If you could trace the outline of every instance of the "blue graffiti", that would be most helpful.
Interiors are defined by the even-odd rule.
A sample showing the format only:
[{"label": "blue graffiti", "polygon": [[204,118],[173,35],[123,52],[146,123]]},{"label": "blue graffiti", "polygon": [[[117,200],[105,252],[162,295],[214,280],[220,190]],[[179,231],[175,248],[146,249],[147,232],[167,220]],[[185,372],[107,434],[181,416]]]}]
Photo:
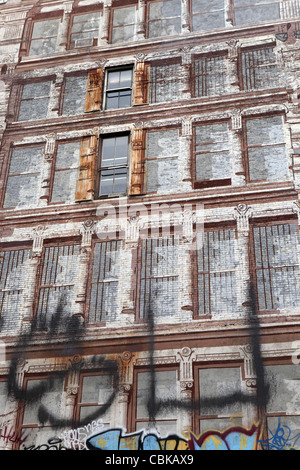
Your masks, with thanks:
[{"label": "blue graffiti", "polygon": [[278,422],[276,430],[274,434],[269,428],[268,433],[270,436],[267,440],[259,441],[261,445],[263,450],[298,450],[300,446],[300,433],[293,436],[290,427],[281,423],[280,418],[278,418]]}]

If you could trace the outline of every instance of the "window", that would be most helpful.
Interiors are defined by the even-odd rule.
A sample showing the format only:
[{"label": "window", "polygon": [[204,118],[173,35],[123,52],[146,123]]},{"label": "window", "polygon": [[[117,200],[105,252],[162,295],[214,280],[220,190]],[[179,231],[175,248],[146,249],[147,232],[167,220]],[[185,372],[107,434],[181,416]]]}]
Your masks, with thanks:
[{"label": "window", "polygon": [[226,79],[227,75],[226,64],[226,55],[221,55],[217,56],[207,56],[196,58],[194,62],[194,97],[214,96],[226,93]]},{"label": "window", "polygon": [[165,0],[167,1],[150,2],[149,6],[148,31],[148,37],[151,38],[163,36],[169,36],[173,35],[180,34],[181,30],[181,0]]},{"label": "window", "polygon": [[289,176],[286,152],[284,131],[283,126],[283,115],[275,115],[273,116],[267,116],[260,118],[247,119],[245,126],[247,148],[248,168],[248,181],[267,181],[271,182],[287,180]]},{"label": "window", "polygon": [[70,48],[84,47],[93,46],[97,45],[98,41],[100,20],[100,11],[83,14],[78,14],[73,16],[72,27],[70,41]]},{"label": "window", "polygon": [[296,224],[290,223],[277,224],[257,226],[253,227],[255,266],[258,306],[259,310],[270,310],[294,308],[298,307],[300,302],[299,285],[299,275],[300,273],[298,255],[299,236]]},{"label": "window", "polygon": [[226,27],[225,26],[225,7],[224,0],[192,0],[192,31],[201,31],[212,30]]},{"label": "window", "polygon": [[129,6],[124,8],[117,8],[113,9],[112,37],[112,43],[118,43],[129,42],[134,40],[135,32],[135,24],[136,6]]},{"label": "window", "polygon": [[194,133],[195,148],[194,159],[194,188],[196,189],[221,185],[231,185],[231,158],[228,126],[228,122],[222,122],[196,126]]},{"label": "window", "polygon": [[[144,371],[136,372],[136,404],[134,430],[140,430],[147,429],[148,422],[149,422],[148,401],[152,399],[151,394],[151,373]],[[156,402],[167,400],[177,400],[177,370],[161,370],[155,369]],[[176,429],[176,410],[165,407],[162,405],[156,414],[155,419],[155,425],[162,438],[171,433],[174,434],[174,429]]]},{"label": "window", "polygon": [[145,154],[146,172],[146,182],[147,192],[152,192],[162,190],[176,190],[178,186],[178,168],[179,146],[179,134],[177,129],[169,129],[171,130],[151,131],[147,132],[146,139],[146,150]]},{"label": "window", "polygon": [[111,411],[110,406],[103,414],[104,409],[110,402],[110,400],[114,392],[113,376],[108,374],[81,374],[78,401],[76,408],[76,419],[83,423],[90,415],[95,414],[99,409],[99,418],[101,418],[103,425],[109,427],[111,419]]},{"label": "window", "polygon": [[179,267],[178,263],[179,249],[179,241],[177,236],[169,236],[171,237],[150,238],[142,240],[141,249],[140,295],[139,304],[140,319],[147,319],[150,313],[157,318],[177,315],[178,308],[178,283]]},{"label": "window", "polygon": [[267,433],[265,442],[263,444],[263,449],[272,450],[278,450],[280,449],[289,450],[293,448],[298,448],[299,444],[300,422],[300,416],[299,411],[300,407],[299,384],[299,365],[285,364],[264,365],[264,369],[266,376],[266,381],[270,387],[270,397],[266,406],[266,429]]},{"label": "window", "polygon": [[43,81],[41,82],[36,82],[22,85],[23,87],[19,111],[18,117],[18,121],[23,121],[43,119],[47,117],[48,112],[48,108],[50,96],[51,81]]},{"label": "window", "polygon": [[232,401],[232,397],[241,393],[241,368],[232,366],[234,367],[223,367],[199,368],[196,375],[199,404],[199,414],[195,426],[195,432],[201,433],[210,429],[222,431],[232,425],[232,416],[236,416],[235,423],[242,425],[241,419],[237,417],[242,415],[242,403],[237,399]]},{"label": "window", "polygon": [[87,90],[88,74],[74,76],[70,75],[65,77],[63,92],[62,115],[65,116],[70,116],[78,114],[83,114],[85,110],[86,96]]},{"label": "window", "polygon": [[126,133],[125,135],[121,135],[105,137],[102,138],[101,160],[99,172],[100,174],[99,189],[99,197],[126,193],[127,189],[128,160],[129,150],[129,142],[130,136]]},{"label": "window", "polygon": [[122,108],[131,106],[132,86],[132,68],[127,69],[113,69],[107,71],[106,98],[106,104],[105,109],[111,109]]},{"label": "window", "polygon": [[236,241],[236,232],[232,229],[224,230],[212,230],[197,234],[197,271],[198,299],[198,315],[210,315],[214,318],[227,313],[234,313],[237,308],[237,298],[236,271],[237,264]]},{"label": "window", "polygon": [[96,242],[94,246],[94,253],[92,273],[90,284],[89,323],[96,323],[116,320],[117,310],[117,294],[120,269],[120,258],[121,241],[110,241],[108,242]]},{"label": "window", "polygon": [[61,420],[63,415],[62,402],[64,387],[64,382],[63,378],[53,377],[50,381],[48,376],[47,378],[42,377],[40,378],[28,378],[25,382],[26,391],[28,396],[39,387],[43,390],[40,397],[36,396],[35,400],[30,400],[25,403],[22,421],[21,431],[24,436],[28,436],[26,440],[25,446],[28,447],[33,445],[38,446],[46,444],[48,440],[57,436],[60,428],[54,422],[46,417],[42,427],[40,421],[39,411],[41,407],[45,408],[52,418],[57,419],[57,423]]},{"label": "window", "polygon": [[73,298],[76,279],[77,268],[79,261],[79,250],[80,246],[76,244],[71,245],[63,244],[58,245],[46,246],[43,253],[43,263],[38,297],[37,316],[40,328],[48,326],[52,318],[56,317],[59,323],[58,315],[62,318],[70,317],[74,310]]},{"label": "window", "polygon": [[24,289],[26,285],[26,267],[31,253],[29,249],[3,249],[0,253],[0,301],[1,323],[1,329],[2,331],[20,326],[19,322],[21,322],[21,309]]},{"label": "window", "polygon": [[81,141],[72,141],[70,142],[59,143],[56,150],[54,174],[53,179],[51,202],[69,202],[71,203],[75,201],[76,185],[80,160]]},{"label": "window", "polygon": [[271,22],[280,19],[280,0],[233,0],[234,13],[235,19],[235,24],[238,25],[257,24],[265,22]]},{"label": "window", "polygon": [[39,200],[41,181],[41,169],[43,158],[44,146],[35,146],[33,147],[26,147],[14,148],[12,151],[10,164],[6,187],[4,205],[5,208],[14,207],[18,207],[33,206],[38,204]]},{"label": "window", "polygon": [[55,52],[58,30],[61,20],[59,17],[54,19],[49,19],[42,21],[38,21],[34,22],[31,39],[29,52],[29,56],[45,55],[49,55]]},{"label": "window", "polygon": [[151,64],[150,71],[150,86],[149,99],[150,103],[159,103],[163,102],[176,101],[180,100],[180,84],[182,77],[181,72],[181,68],[180,63],[176,62],[169,62],[168,64],[164,63],[156,63]]},{"label": "window", "polygon": [[242,77],[242,87],[246,90],[268,88],[279,86],[279,72],[277,67],[276,58],[273,47],[265,47],[254,50],[241,51]]}]

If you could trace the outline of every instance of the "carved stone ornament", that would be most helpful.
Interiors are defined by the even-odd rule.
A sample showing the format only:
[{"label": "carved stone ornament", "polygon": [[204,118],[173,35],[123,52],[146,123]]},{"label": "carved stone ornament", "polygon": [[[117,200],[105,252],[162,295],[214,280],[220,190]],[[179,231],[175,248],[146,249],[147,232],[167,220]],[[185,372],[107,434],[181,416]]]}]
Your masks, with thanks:
[{"label": "carved stone ornament", "polygon": [[249,219],[252,215],[252,211],[250,207],[244,203],[240,203],[234,210],[234,216],[237,221],[237,228],[239,232],[249,232]]}]

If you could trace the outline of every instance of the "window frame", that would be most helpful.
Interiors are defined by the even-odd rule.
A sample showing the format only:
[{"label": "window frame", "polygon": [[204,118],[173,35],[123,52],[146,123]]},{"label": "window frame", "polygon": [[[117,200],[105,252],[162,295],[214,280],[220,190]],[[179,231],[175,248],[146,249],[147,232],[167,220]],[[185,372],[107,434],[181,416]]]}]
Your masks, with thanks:
[{"label": "window frame", "polygon": [[[204,274],[207,272],[205,270],[201,271],[198,268],[198,251],[197,240],[195,241],[197,250],[192,250],[190,254],[190,259],[192,276],[193,296],[192,311],[193,309],[193,320],[200,320],[213,319],[213,314],[210,309],[210,311],[206,313],[202,314],[199,311],[199,284],[198,277],[200,273]],[[235,239],[237,243],[238,237],[238,233],[236,223],[235,221],[229,221],[225,224],[213,223],[204,225],[204,232],[219,232],[229,230],[235,231]],[[209,275],[211,271],[208,269],[207,274]],[[209,292],[210,290],[210,282],[209,284]],[[209,300],[210,303],[210,297]]]},{"label": "window frame", "polygon": [[[37,147],[43,147],[45,151],[45,143],[43,142],[23,144],[21,145],[13,145],[13,141],[10,146],[9,151],[8,157],[5,170],[4,171],[5,176],[4,179],[3,184],[3,188],[1,200],[1,208],[4,210],[9,210],[14,209],[17,207],[15,206],[10,206],[4,207],[5,200],[6,194],[7,189],[8,179],[10,175],[10,168],[12,160],[12,157],[14,150]],[[14,176],[21,176],[25,173],[14,173],[16,174],[11,174]],[[41,167],[40,166],[40,171],[37,173],[39,173],[41,178],[42,173],[41,169],[43,168]],[[41,186],[39,186],[39,197],[41,194]]]},{"label": "window frame", "polygon": [[[75,200],[76,182],[78,180],[80,163],[80,157],[81,137],[71,139],[70,138],[61,140],[55,140],[55,147],[51,164],[49,184],[49,196],[48,205],[69,204],[75,204]],[[77,169],[78,171],[77,177],[75,182],[74,193],[74,199],[72,202],[60,201],[52,201],[54,183],[56,172],[66,171],[71,169],[70,167],[66,168],[62,168],[56,169],[56,164],[59,145],[69,144],[67,143],[78,143],[79,148],[78,165]]]},{"label": "window frame", "polygon": [[[16,105],[14,115],[14,122],[22,125],[22,124],[30,122],[41,121],[48,119],[49,107],[51,95],[51,87],[55,79],[55,76],[51,75],[35,78],[31,80],[23,80],[16,86],[18,87],[17,94]],[[47,111],[46,116],[42,118],[36,119],[30,120],[32,119],[26,120],[19,120],[21,104],[24,101],[33,101],[40,98],[45,98],[45,96],[41,97],[34,97],[26,99],[22,99],[24,87],[35,83],[47,83],[47,81],[50,85],[49,90],[49,99]]]},{"label": "window frame", "polygon": [[[257,268],[256,265],[255,251],[254,236],[254,227],[267,227],[281,225],[283,224],[294,225],[296,226],[296,232],[299,236],[299,228],[297,216],[291,217],[291,215],[286,215],[279,218],[274,217],[270,217],[263,219],[255,219],[251,220],[250,226],[249,237],[249,256],[250,272],[250,276],[252,280],[255,292],[254,292],[256,303],[256,310],[259,316],[269,315],[267,314],[275,315],[280,314],[280,309],[259,309],[258,286],[257,271],[260,270],[266,269],[270,270],[273,267],[268,263],[268,268]],[[270,286],[271,294],[272,296],[272,284],[270,281]],[[269,262],[269,256],[268,259]],[[273,299],[272,302],[273,305]]]},{"label": "window frame", "polygon": [[[192,63],[191,67],[192,71],[192,98],[197,99],[208,99],[212,98],[216,99],[218,97],[223,96],[223,94],[229,94],[227,88],[228,88],[227,83],[228,78],[225,74],[224,81],[224,91],[220,94],[209,94],[209,93],[202,95],[196,95],[196,77],[201,77],[201,75],[201,74],[196,75],[196,61],[203,59],[207,61],[215,59],[224,58],[225,64],[228,59],[228,50],[221,50],[219,51],[215,51],[210,53],[202,54],[194,54],[192,58]],[[207,84],[208,74],[203,73],[202,76],[205,77],[205,85],[207,89]],[[202,81],[203,83],[203,78]]]},{"label": "window frame", "polygon": [[[47,239],[43,245],[41,257],[41,262],[40,262],[36,278],[35,293],[33,304],[33,315],[37,322],[37,329],[48,329],[49,319],[52,314],[51,311],[49,314],[49,308],[50,304],[47,299],[47,310],[45,314],[43,314],[44,319],[41,319],[41,313],[39,313],[39,309],[40,297],[42,289],[47,289],[51,290],[55,287],[74,286],[75,288],[75,283],[71,284],[61,284],[57,286],[49,284],[42,284],[45,263],[45,259],[46,249],[51,248],[57,249],[67,247],[74,249],[77,245],[79,249],[77,254],[79,255],[81,244],[80,237],[74,237],[70,238]],[[58,322],[61,322],[61,318],[58,318]],[[76,291],[74,289],[74,296],[76,295]],[[56,262],[56,268],[59,264]],[[44,323],[45,327],[42,326]]]},{"label": "window frame", "polygon": [[197,363],[193,364],[194,389],[193,390],[195,403],[199,405],[196,406],[192,416],[193,427],[192,428],[194,433],[199,436],[201,434],[200,427],[200,421],[208,421],[212,419],[216,420],[220,420],[225,419],[229,421],[232,416],[231,412],[226,416],[222,413],[214,415],[205,414],[201,414],[200,407],[200,385],[199,372],[200,370],[225,369],[233,368],[240,369],[240,377],[241,393],[243,393],[243,381],[245,380],[245,376],[244,365],[242,361],[239,362],[235,360],[236,361],[230,361],[217,363],[217,362],[212,363],[208,362]]},{"label": "window frame", "polygon": [[[93,282],[92,280],[94,265],[96,244],[113,243],[120,244],[120,254],[123,248],[123,243],[121,238],[117,235],[117,236],[107,239],[109,238],[102,239],[98,237],[97,238],[93,237],[92,240],[92,247],[91,251],[90,264],[91,268],[89,271],[87,283],[87,297],[85,311],[85,317],[87,329],[88,328],[102,327],[107,325],[107,322],[104,320],[90,322],[90,318],[91,296],[93,284],[100,284],[97,281]],[[106,248],[105,253],[106,257],[108,252]],[[120,279],[118,277],[117,282],[119,283]],[[106,281],[103,279],[103,283]]]},{"label": "window frame", "polygon": [[[160,83],[174,83],[178,82],[178,87],[180,90],[180,84],[183,78],[180,73],[178,78],[177,74],[176,76],[172,75],[169,77],[158,78],[155,76],[156,80],[153,80],[153,71],[160,66],[170,68],[170,66],[177,65],[182,69],[182,57],[178,56],[165,60],[159,59],[150,61],[149,92],[148,91],[149,98],[149,102],[148,104],[157,106],[170,104],[182,101],[182,97],[180,96],[175,99],[164,101],[157,101],[157,88],[159,92]],[[153,96],[155,97],[153,101]]]},{"label": "window frame", "polygon": [[[250,178],[250,168],[248,152],[249,148],[260,148],[277,145],[279,146],[284,144],[287,168],[288,172],[289,170],[287,150],[287,143],[285,139],[282,143],[268,144],[262,144],[251,146],[248,145],[247,132],[247,121],[258,119],[262,120],[278,116],[282,116],[282,130],[284,134],[284,126],[286,123],[286,116],[284,112],[280,111],[266,114],[262,114],[242,116],[242,134],[241,138],[242,148],[242,160],[244,169],[245,179],[245,184],[251,184],[262,183],[270,185],[276,185],[277,182],[268,181],[268,179],[252,180]],[[283,179],[282,182],[292,181],[289,177],[288,179]]]},{"label": "window frame", "polygon": [[[255,53],[257,51],[264,51],[267,49],[272,49],[275,57],[275,67],[279,68],[278,67],[278,63],[276,59],[276,53],[273,51],[276,45],[273,41],[272,43],[254,46],[244,47],[241,48],[238,53],[238,76],[240,87],[241,92],[257,92],[267,90],[282,88],[282,84],[280,84],[280,78],[278,75],[278,84],[270,87],[266,86],[261,88],[262,87],[256,87],[249,88],[245,87],[244,79],[243,74],[243,54],[251,52]],[[257,70],[254,66],[251,70]]]},{"label": "window frame", "polygon": [[[131,140],[131,131],[123,131],[125,132],[111,133],[107,134],[103,134],[99,136],[99,141],[98,162],[96,171],[95,194],[95,199],[101,200],[110,198],[126,196],[129,190],[130,166]],[[103,141],[106,139],[123,137],[128,135],[128,144],[127,163],[122,165],[113,166],[107,167],[102,167]],[[122,192],[106,194],[100,195],[101,182],[101,172],[109,169],[113,170],[126,168],[126,191]]]},{"label": "window frame", "polygon": [[[87,48],[99,46],[99,38],[101,23],[101,14],[103,11],[103,7],[101,3],[96,5],[89,5],[88,7],[78,8],[73,8],[70,19],[68,27],[67,38],[67,45],[66,49],[76,51],[79,53]],[[83,46],[78,46],[72,45],[72,30],[74,23],[74,17],[88,14],[99,13],[99,17],[98,34],[97,39],[93,38],[93,42],[91,45]]]},{"label": "window frame", "polygon": [[[138,373],[151,373],[150,367],[144,366],[136,366],[133,370],[133,383],[132,398],[129,405],[129,409],[127,421],[130,432],[134,433],[140,431],[136,431],[137,424],[140,422],[150,423],[149,416],[144,418],[137,418],[137,404],[138,382]],[[171,365],[161,365],[155,366],[155,370],[154,373],[160,372],[164,372],[173,371],[176,373],[176,386],[178,386],[179,378],[179,368],[177,364]],[[178,417],[174,419],[169,419],[165,418],[157,420],[162,422],[167,421],[173,421],[176,427],[178,421]],[[155,398],[159,401],[158,397]]]},{"label": "window frame", "polygon": [[179,16],[178,15],[173,17],[161,18],[157,18],[153,20],[150,20],[150,5],[156,3],[163,3],[164,0],[151,0],[146,2],[146,12],[145,27],[146,37],[147,39],[156,40],[160,38],[163,38],[174,37],[177,35],[181,35],[182,31],[182,1],[180,4],[180,16],[179,14],[180,22],[180,31],[174,35],[168,35],[150,36],[149,33],[149,26],[151,22],[163,21],[164,19],[171,18],[176,18]]},{"label": "window frame", "polygon": [[[133,24],[134,34],[135,37],[136,33],[137,24],[136,19],[136,15],[138,11],[138,3],[137,1],[133,2],[126,1],[126,2],[122,1],[122,4],[114,5],[114,3],[111,7],[110,12],[110,18],[109,39],[109,44],[115,45],[117,46],[126,44],[129,41],[115,42],[112,41],[113,37],[113,31],[116,27],[117,28],[121,26],[113,26],[114,12],[117,10],[126,8],[130,7],[134,7],[135,9],[135,16]],[[129,42],[136,42],[136,39],[134,39]]]},{"label": "window frame", "polygon": [[[232,174],[230,178],[198,180],[196,177],[196,157],[199,152],[200,151],[196,152],[196,128],[200,128],[202,126],[211,126],[220,124],[227,123],[228,135],[228,148],[229,160],[232,161],[232,155],[230,143],[230,138],[231,124],[229,118],[215,120],[211,121],[195,122],[194,121],[192,131],[192,149],[191,166],[192,184],[193,190],[202,190],[221,187],[223,186],[225,187],[232,186]],[[220,153],[224,153],[221,150]]]},{"label": "window frame", "polygon": [[[135,70],[134,64],[127,64],[120,66],[108,67],[105,69],[104,86],[104,92],[102,109],[106,112],[114,112],[118,110],[124,110],[133,107],[134,85],[134,68]],[[117,72],[128,71],[131,70],[131,86],[126,87],[122,87],[114,89],[108,89],[108,77],[110,72]],[[111,92],[120,92],[130,90],[130,105],[123,107],[107,108],[107,94]],[[118,101],[120,97],[119,95]]]},{"label": "window frame", "polygon": [[[42,57],[46,55],[42,54],[36,56],[30,55],[30,51],[32,39],[32,36],[35,24],[40,22],[57,19],[61,22],[63,21],[63,10],[60,11],[55,11],[37,15],[28,18],[28,26],[24,28],[24,36],[21,42],[26,44],[24,54],[28,59],[32,57]],[[51,54],[51,56],[57,53],[59,26],[58,28],[56,39],[56,45],[55,49]],[[43,40],[43,37],[39,38]]]}]

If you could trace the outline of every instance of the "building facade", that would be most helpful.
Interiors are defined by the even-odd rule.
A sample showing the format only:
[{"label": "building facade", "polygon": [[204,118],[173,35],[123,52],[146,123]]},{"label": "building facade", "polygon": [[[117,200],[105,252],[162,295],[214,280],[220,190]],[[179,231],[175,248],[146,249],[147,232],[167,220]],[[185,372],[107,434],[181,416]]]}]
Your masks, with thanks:
[{"label": "building facade", "polygon": [[255,448],[266,449],[280,445],[273,437],[282,432],[281,448],[297,448],[300,434],[299,358],[300,352],[299,228],[300,150],[300,0],[9,0],[0,2],[0,111],[1,349],[0,378],[1,400],[1,449],[46,448],[59,441],[67,448],[86,449],[93,435],[118,429],[125,435],[177,435],[191,448],[210,445],[200,437],[235,429],[249,437],[254,425],[257,432]]}]

